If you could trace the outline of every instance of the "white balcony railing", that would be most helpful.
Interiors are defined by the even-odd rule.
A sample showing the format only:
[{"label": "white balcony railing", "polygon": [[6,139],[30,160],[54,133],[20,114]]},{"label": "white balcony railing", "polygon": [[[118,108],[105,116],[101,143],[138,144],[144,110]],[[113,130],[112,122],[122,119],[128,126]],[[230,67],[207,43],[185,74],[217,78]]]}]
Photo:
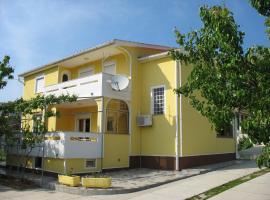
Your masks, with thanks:
[{"label": "white balcony railing", "polygon": [[120,91],[116,91],[112,90],[110,83],[113,75],[104,73],[100,73],[98,74],[93,75],[86,77],[80,78],[65,82],[45,87],[45,95],[53,94],[54,95],[58,96],[62,94],[65,94],[76,95],[79,97],[94,97],[105,96],[107,97],[121,99],[126,100],[130,100],[130,87],[129,87],[124,90]]},{"label": "white balcony railing", "polygon": [[100,158],[102,155],[102,134],[94,133],[69,132],[68,132],[50,132],[45,135],[45,142],[37,144],[33,149],[21,149],[20,146],[15,145],[8,148],[9,154],[29,155],[27,156],[42,157],[43,155],[43,146],[44,148],[44,157],[55,158]]}]

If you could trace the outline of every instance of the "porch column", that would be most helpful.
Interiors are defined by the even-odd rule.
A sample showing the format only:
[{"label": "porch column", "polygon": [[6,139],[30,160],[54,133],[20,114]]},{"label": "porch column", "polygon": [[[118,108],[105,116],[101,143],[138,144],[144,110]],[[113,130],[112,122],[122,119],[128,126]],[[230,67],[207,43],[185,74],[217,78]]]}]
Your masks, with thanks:
[{"label": "porch column", "polygon": [[97,132],[102,133],[104,133],[104,99],[103,97],[99,99],[94,100],[96,101],[98,110],[97,115]]},{"label": "porch column", "polygon": [[97,111],[98,111],[97,114],[97,132],[100,134],[102,134],[102,142],[101,159],[101,163],[100,170],[102,173],[103,166],[104,150],[104,126],[105,122],[104,124],[105,119],[104,121],[105,116],[104,111],[105,110],[104,107],[105,107],[104,102],[104,97],[102,97],[99,99],[94,100],[96,101],[97,107],[98,108]]}]

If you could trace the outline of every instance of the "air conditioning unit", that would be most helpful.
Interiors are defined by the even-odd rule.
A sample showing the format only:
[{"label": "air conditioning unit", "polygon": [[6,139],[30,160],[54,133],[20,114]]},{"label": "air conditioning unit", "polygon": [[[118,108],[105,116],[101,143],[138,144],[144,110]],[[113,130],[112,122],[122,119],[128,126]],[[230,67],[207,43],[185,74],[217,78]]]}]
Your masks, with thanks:
[{"label": "air conditioning unit", "polygon": [[148,126],[152,126],[152,115],[140,115],[138,116],[137,117],[137,121],[136,119],[137,123],[137,126],[142,126],[140,127]]}]

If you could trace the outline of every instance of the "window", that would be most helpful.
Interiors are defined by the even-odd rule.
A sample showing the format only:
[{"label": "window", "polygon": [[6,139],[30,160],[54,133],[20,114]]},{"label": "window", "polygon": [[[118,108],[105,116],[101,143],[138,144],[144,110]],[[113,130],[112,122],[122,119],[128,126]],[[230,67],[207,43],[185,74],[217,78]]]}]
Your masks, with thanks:
[{"label": "window", "polygon": [[35,168],[42,168],[42,157],[35,157]]},{"label": "window", "polygon": [[87,77],[93,75],[94,74],[94,70],[92,67],[90,68],[81,69],[79,72],[79,78]]},{"label": "window", "polygon": [[62,70],[61,77],[61,81],[64,82],[69,81],[71,76],[71,72],[68,70],[64,70],[63,72]]},{"label": "window", "polygon": [[128,107],[126,103],[124,101],[118,100],[113,99],[108,103],[106,113],[106,131],[110,133],[115,133],[128,134],[129,132],[129,116]]},{"label": "window", "polygon": [[41,131],[39,130],[42,122],[42,114],[40,113],[36,114],[33,114],[33,132],[37,133],[37,132]]},{"label": "window", "polygon": [[63,74],[62,78],[62,82],[65,82],[69,80],[69,78],[67,74]]},{"label": "window", "polygon": [[163,86],[159,87],[156,87],[152,88],[151,94],[152,102],[152,114],[157,115],[161,115],[165,113],[165,87]]},{"label": "window", "polygon": [[42,77],[38,77],[36,78],[35,89],[35,93],[40,93],[44,91],[44,76],[40,76]]},{"label": "window", "polygon": [[78,114],[76,120],[77,120],[76,125],[77,129],[76,127],[77,130],[75,131],[82,132],[90,132],[91,128],[91,125],[90,114]]},{"label": "window", "polygon": [[88,168],[96,168],[96,159],[89,159],[85,160],[85,167]]},{"label": "window", "polygon": [[103,67],[103,72],[110,74],[111,74],[115,75],[116,73],[116,66],[115,62],[107,62],[109,63],[105,63]]},{"label": "window", "polygon": [[233,131],[234,133],[233,129],[233,125],[231,124],[225,124],[219,131],[218,129],[218,133],[217,136],[222,137],[233,137]]}]

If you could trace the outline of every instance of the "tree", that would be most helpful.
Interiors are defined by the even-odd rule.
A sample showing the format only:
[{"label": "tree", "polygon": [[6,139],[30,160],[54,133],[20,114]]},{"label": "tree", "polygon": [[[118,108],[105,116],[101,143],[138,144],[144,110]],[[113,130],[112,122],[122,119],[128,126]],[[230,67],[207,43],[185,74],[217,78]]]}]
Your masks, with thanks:
[{"label": "tree", "polygon": [[[69,102],[73,102],[77,100],[77,96],[63,95],[57,97],[53,95],[43,96],[39,95],[27,101],[22,99],[22,98],[10,103],[3,104],[3,109],[1,109],[5,111],[2,116],[5,116],[7,121],[6,126],[7,131],[1,134],[5,134],[5,138],[9,147],[13,148],[16,147],[20,151],[16,153],[20,156],[19,162],[24,169],[26,168],[29,160],[29,156],[35,148],[41,149],[44,143],[45,134],[47,133],[47,120],[51,117],[56,117],[60,114],[51,109],[55,105],[64,103]],[[19,131],[8,130],[12,127],[11,116],[22,119],[22,124]],[[35,127],[30,127],[29,123],[32,119],[35,123]],[[42,118],[38,118],[33,114],[38,113],[42,113]],[[22,173],[22,180],[24,177],[24,173]]]},{"label": "tree", "polygon": [[7,79],[13,79],[13,75],[14,69],[9,65],[10,57],[8,56],[4,56],[2,63],[0,60],[0,89],[2,89],[6,86],[7,82]]},{"label": "tree", "polygon": [[270,52],[269,48],[259,46],[251,47],[245,53],[242,46],[243,44],[244,33],[239,31],[239,27],[236,23],[232,13],[226,7],[216,6],[210,7],[204,6],[200,8],[200,17],[204,26],[200,30],[191,32],[187,34],[181,34],[177,29],[175,32],[177,38],[177,42],[180,46],[180,50],[173,50],[170,52],[173,59],[188,63],[192,65],[192,71],[188,78],[187,82],[181,87],[175,90],[178,95],[182,94],[189,99],[192,106],[196,109],[212,123],[217,132],[222,133],[227,131],[236,113],[243,112],[248,113],[247,118],[244,119],[241,125],[243,129],[249,136],[253,142],[260,143],[269,144],[270,130],[270,78]]},{"label": "tree", "polygon": [[266,21],[265,19],[265,24],[267,28],[266,32],[268,33],[269,40],[270,38],[270,0],[250,0],[251,5],[262,15],[267,17]]}]

